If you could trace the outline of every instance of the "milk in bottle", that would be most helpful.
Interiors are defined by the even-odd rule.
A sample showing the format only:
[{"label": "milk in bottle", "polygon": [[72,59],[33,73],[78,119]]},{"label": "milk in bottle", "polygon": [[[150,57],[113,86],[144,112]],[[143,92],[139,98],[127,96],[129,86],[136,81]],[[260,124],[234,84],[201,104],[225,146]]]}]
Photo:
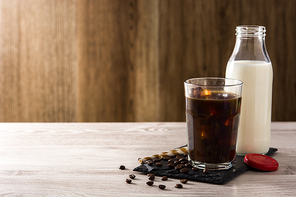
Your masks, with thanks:
[{"label": "milk in bottle", "polygon": [[236,44],[232,55],[229,60],[226,70],[226,78],[231,78],[238,79],[244,82],[244,86],[242,96],[242,102],[237,145],[237,154],[242,155],[250,153],[259,153],[263,154],[268,152],[270,144],[271,107],[272,101],[272,86],[273,76],[272,65],[265,47],[265,27],[261,26],[238,26],[236,29],[236,36],[237,34]]}]

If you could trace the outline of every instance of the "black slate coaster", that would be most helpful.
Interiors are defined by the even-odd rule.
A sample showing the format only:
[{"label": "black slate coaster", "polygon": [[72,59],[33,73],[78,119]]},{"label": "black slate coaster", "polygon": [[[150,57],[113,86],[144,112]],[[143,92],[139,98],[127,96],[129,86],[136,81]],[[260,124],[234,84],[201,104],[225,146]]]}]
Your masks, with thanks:
[{"label": "black slate coaster", "polygon": [[[252,168],[250,167],[244,163],[244,156],[237,156],[236,158],[236,162],[235,167],[232,168],[228,170],[210,171],[207,174],[202,172],[202,170],[194,171],[190,167],[188,172],[184,173],[182,173],[179,171],[169,167],[166,165],[167,161],[163,160],[159,161],[163,164],[162,167],[157,167],[154,163],[151,167],[146,163],[134,168],[134,171],[144,172],[145,174],[152,173],[156,175],[157,176],[166,176],[171,178],[182,179],[186,179],[194,181],[210,183],[217,184],[223,184],[229,181],[248,170]],[[272,156],[278,149],[274,148],[270,148],[267,154],[265,155]]]}]

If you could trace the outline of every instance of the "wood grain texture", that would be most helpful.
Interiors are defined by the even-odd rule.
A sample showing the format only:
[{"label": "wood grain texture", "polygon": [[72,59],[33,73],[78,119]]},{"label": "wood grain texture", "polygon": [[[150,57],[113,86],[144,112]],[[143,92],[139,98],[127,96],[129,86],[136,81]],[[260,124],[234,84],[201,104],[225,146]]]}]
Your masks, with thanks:
[{"label": "wood grain texture", "polygon": [[185,106],[183,84],[184,80],[191,77],[214,76],[223,77],[227,63],[235,44],[235,26],[242,24],[259,24],[267,27],[266,43],[268,52],[273,64],[274,74],[272,120],[291,121],[296,119],[296,84],[294,58],[296,43],[296,29],[294,23],[296,1],[284,0],[238,0],[198,0],[154,0],[150,1],[134,0],[30,0],[23,1],[12,0],[0,0],[0,106],[0,121],[7,122],[78,122],[165,121],[185,121],[184,110]]},{"label": "wood grain texture", "polygon": [[158,93],[158,39],[157,35],[158,27],[158,18],[157,1],[107,1],[78,1],[78,38],[79,90],[79,121],[146,121],[157,120],[158,100],[157,91]]},{"label": "wood grain texture", "polygon": [[[133,168],[139,165],[137,158],[147,156],[169,150],[187,142],[186,123],[173,123],[155,122],[151,123],[17,123],[0,123],[0,196],[111,196],[247,196],[291,196],[295,196],[296,190],[295,186],[296,182],[296,147],[295,143],[296,133],[296,122],[272,122],[271,146],[279,149],[273,157],[280,163],[278,170],[274,172],[261,172],[249,170],[224,185],[215,185],[189,181],[182,190],[173,187],[180,180],[170,179],[164,183],[157,176],[153,187],[146,186],[147,176],[137,172],[132,172]],[[125,179],[132,173],[137,174],[133,184],[126,184]],[[158,184],[166,184],[166,190],[157,189]],[[126,170],[118,170],[121,164],[126,165]]]},{"label": "wood grain texture", "polygon": [[[127,46],[123,45],[124,40],[123,33],[125,30],[121,29],[121,24],[124,13],[119,2],[107,1],[77,1],[77,7],[79,8],[77,17],[78,21],[78,53],[79,95],[78,93],[79,101],[78,105],[79,109],[79,120],[84,121],[104,121],[116,120],[122,119],[124,121],[124,117],[127,113],[126,111],[129,98],[129,68],[128,59],[126,59],[125,50]],[[123,26],[128,24],[124,23]]]},{"label": "wood grain texture", "polygon": [[0,3],[0,61],[0,102],[1,108],[0,113],[1,121],[72,121],[76,119],[76,92],[77,80],[76,61],[75,6],[74,1],[66,1],[28,0],[24,1],[12,0],[2,0]]},{"label": "wood grain texture", "polygon": [[[236,10],[239,5],[237,1],[171,1],[160,1],[160,23],[159,27],[160,37],[160,67],[159,72],[161,82],[160,83],[160,121],[185,121],[184,111],[185,113],[184,88],[183,81],[189,78],[195,77],[214,76],[223,77],[228,59],[228,54],[230,54],[233,46],[232,39],[226,39],[233,36],[233,29],[227,27],[234,27],[238,22],[238,18],[232,10]],[[232,16],[234,20],[228,20]]]}]

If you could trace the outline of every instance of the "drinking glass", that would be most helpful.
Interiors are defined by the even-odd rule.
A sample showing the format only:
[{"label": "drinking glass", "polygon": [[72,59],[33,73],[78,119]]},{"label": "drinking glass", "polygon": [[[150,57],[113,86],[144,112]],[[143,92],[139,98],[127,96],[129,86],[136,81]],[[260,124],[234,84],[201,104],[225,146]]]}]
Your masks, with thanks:
[{"label": "drinking glass", "polygon": [[241,97],[243,82],[235,79],[207,77],[205,78],[194,78],[184,81],[186,105],[186,115],[188,138],[188,159],[193,167],[211,170],[219,170],[228,169],[235,166],[237,134],[238,130],[241,104]]}]

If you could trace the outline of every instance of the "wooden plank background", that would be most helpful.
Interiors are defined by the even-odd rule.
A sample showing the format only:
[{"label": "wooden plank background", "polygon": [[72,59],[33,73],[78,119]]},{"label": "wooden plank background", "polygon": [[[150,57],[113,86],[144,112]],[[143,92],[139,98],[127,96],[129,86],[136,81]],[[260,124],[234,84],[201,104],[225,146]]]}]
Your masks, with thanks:
[{"label": "wooden plank background", "polygon": [[26,0],[22,1],[16,0],[0,0],[0,104],[1,108],[0,113],[0,122],[63,121],[72,121],[77,120],[76,97],[77,93],[77,68],[75,16],[76,12],[76,8],[75,1],[68,1]]},{"label": "wooden plank background", "polygon": [[295,11],[296,1],[284,0],[201,0],[197,1],[191,0],[68,0],[0,0],[0,122],[86,122],[125,121],[185,121],[183,80],[191,77],[212,76],[223,77],[228,59],[232,52],[235,42],[234,30],[236,25],[245,24],[259,24],[267,27],[266,45],[273,64],[274,75],[272,121],[296,121],[296,67],[294,61],[296,41]]}]

